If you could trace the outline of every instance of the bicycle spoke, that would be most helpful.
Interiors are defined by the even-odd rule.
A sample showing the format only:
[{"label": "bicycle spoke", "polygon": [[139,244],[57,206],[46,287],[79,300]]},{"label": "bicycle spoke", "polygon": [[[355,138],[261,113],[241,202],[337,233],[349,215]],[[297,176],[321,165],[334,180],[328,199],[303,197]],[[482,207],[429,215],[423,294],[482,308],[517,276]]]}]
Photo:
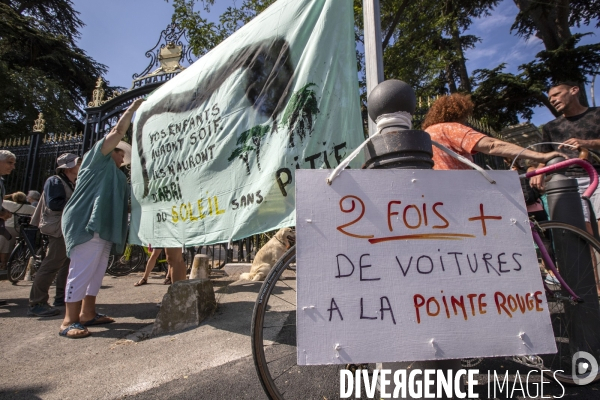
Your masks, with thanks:
[{"label": "bicycle spoke", "polygon": [[292,286],[290,286],[285,282],[283,280],[279,280],[280,283],[282,283],[289,288],[295,292],[296,292],[296,289],[291,287]]},{"label": "bicycle spoke", "polygon": [[271,297],[275,297],[293,306],[295,310],[296,304],[289,301],[279,296],[280,295],[271,294]]},{"label": "bicycle spoke", "polygon": [[[292,365],[289,367],[276,377],[272,380],[276,380],[280,377],[285,373],[291,369],[292,368],[296,366],[294,365]],[[289,357],[289,354],[288,355]]]}]

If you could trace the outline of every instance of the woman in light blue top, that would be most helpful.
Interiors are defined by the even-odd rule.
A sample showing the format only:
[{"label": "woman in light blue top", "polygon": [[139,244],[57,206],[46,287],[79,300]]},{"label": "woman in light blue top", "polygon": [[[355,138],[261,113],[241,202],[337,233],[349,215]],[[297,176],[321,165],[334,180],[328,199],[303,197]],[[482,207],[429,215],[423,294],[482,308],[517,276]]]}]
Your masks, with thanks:
[{"label": "woman in light blue top", "polygon": [[116,252],[122,251],[126,240],[129,190],[125,174],[119,170],[120,166],[130,163],[131,146],[121,141],[129,126],[134,112],[139,108],[144,99],[139,99],[134,101],[121,117],[116,125],[105,138],[97,142],[89,152],[84,155],[75,190],[64,210],[62,220],[62,227],[67,253],[71,259],[65,297],[66,313],[59,332],[62,337],[74,338],[90,336],[87,326],[115,322],[112,318],[96,312],[95,302],[108,264],[108,258],[114,245]]}]

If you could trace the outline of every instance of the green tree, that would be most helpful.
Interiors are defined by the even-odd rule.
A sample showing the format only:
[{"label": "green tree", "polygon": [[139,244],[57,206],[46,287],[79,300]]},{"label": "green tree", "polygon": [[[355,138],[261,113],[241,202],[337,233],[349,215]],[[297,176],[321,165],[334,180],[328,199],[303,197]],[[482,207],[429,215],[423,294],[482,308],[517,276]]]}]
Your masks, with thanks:
[{"label": "green tree", "polygon": [[47,132],[60,132],[81,130],[83,126],[81,122],[86,99],[92,94],[97,77],[106,72],[106,67],[92,59],[81,49],[75,43],[83,23],[79,18],[70,0],[0,0],[0,138],[28,136],[39,112],[44,113]]},{"label": "green tree", "polygon": [[[275,2],[275,0],[243,0],[239,6],[234,5],[228,7],[224,13],[219,17],[219,23],[210,22],[203,16],[210,12],[215,3],[215,0],[171,0],[174,10],[172,20],[188,32],[189,44],[193,53],[197,56],[201,56],[209,51],[252,19],[269,6]],[[196,4],[202,5],[199,10],[195,9]]]},{"label": "green tree", "polygon": [[[428,96],[455,91],[471,92],[472,85],[466,64],[465,51],[475,46],[481,40],[475,36],[463,34],[471,25],[473,19],[488,14],[499,0],[449,0],[445,1],[427,0],[412,1],[408,0],[381,0],[381,11],[382,43],[384,63],[384,74],[386,79],[402,79],[415,88],[418,96]],[[358,41],[363,42],[362,0],[355,0],[355,13]]]},{"label": "green tree", "polygon": [[531,119],[534,107],[545,106],[556,116],[560,115],[549,102],[546,93],[553,82],[568,80],[579,82],[582,103],[587,105],[587,98],[584,85],[587,81],[587,75],[593,74],[600,65],[600,44],[578,45],[581,38],[589,34],[572,34],[571,27],[589,26],[595,21],[596,27],[600,26],[598,20],[600,13],[600,1],[592,0],[548,0],[543,2],[531,0],[513,0],[520,10],[510,30],[525,39],[535,36],[541,39],[545,49],[535,55],[533,60],[519,67],[519,74],[503,73],[504,65],[491,70],[486,69],[473,72],[477,87],[473,94],[476,105],[475,115],[496,129],[518,122],[518,118]]},{"label": "green tree", "polygon": [[[380,0],[381,10],[382,41],[385,79],[401,79],[413,86],[420,98],[456,92],[472,93],[476,107],[475,116],[497,130],[523,119],[530,119],[536,106],[545,106],[555,113],[545,94],[551,82],[557,80],[575,80],[584,83],[587,76],[600,67],[599,44],[577,46],[583,35],[571,33],[571,27],[579,26],[599,25],[600,0],[513,0],[520,10],[510,31],[525,38],[535,35],[541,38],[546,48],[530,62],[521,66],[518,74],[507,73],[503,64],[491,69],[468,71],[464,52],[477,46],[480,41],[478,37],[466,33],[475,18],[492,14],[499,0]],[[175,8],[173,19],[190,31],[192,46],[197,55],[205,53],[271,4],[274,0],[244,0],[240,6],[231,6],[219,18],[219,24],[209,23],[204,17],[214,4],[214,0],[203,0],[200,11],[194,11],[195,0],[172,0]],[[354,0],[357,59],[361,80],[363,111],[366,104],[363,47],[363,19],[362,0]]]},{"label": "green tree", "polygon": [[[591,25],[595,20],[595,26],[600,28],[600,1],[594,0],[547,0],[543,2],[531,0],[514,0],[519,12],[511,29],[518,35],[525,38],[529,38],[534,35],[542,40],[545,50],[537,54],[535,60],[520,67],[530,79],[542,83],[548,86],[555,81],[568,80],[579,82],[581,89],[581,99],[587,106],[587,98],[584,85],[587,81],[586,75],[594,74],[600,64],[600,43],[582,46],[577,45],[582,37],[589,34],[573,34],[570,28]],[[552,111],[556,114],[555,110],[549,104],[545,104]]]}]

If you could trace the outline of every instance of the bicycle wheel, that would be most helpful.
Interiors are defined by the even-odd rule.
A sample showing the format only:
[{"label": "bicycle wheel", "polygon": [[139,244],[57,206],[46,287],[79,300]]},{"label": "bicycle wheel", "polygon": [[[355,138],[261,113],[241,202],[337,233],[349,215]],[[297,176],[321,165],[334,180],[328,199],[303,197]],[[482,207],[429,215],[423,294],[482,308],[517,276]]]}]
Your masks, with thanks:
[{"label": "bicycle wheel", "polygon": [[[289,269],[290,264],[295,263],[296,253],[294,245],[276,263],[262,285],[254,308],[251,327],[252,352],[256,369],[265,392],[270,399],[325,399],[338,398],[340,394],[340,370],[360,368],[365,366],[345,365],[338,364],[334,365],[304,366],[297,365],[296,340],[296,286],[295,271]],[[368,368],[372,371],[375,364],[369,364]]]},{"label": "bicycle wheel", "polygon": [[[582,230],[567,224],[553,221],[547,221],[539,224],[548,238],[550,239],[557,269],[577,295],[584,299],[583,303],[574,304],[568,299],[569,294],[555,278],[550,274],[548,269],[541,265],[542,274],[549,289],[547,293],[548,308],[550,313],[557,349],[557,354],[539,355],[543,364],[543,369],[553,370],[545,373],[551,377],[556,372],[556,378],[562,382],[569,384],[575,384],[572,374],[572,355],[579,350],[571,340],[574,330],[589,337],[597,337],[600,333],[600,327],[579,326],[569,317],[569,313],[576,308],[579,315],[592,315],[586,313],[598,313],[599,309],[595,278],[571,275],[567,280],[568,271],[579,263],[591,259],[593,269],[597,272],[600,262],[600,243],[590,234]],[[594,381],[600,380],[600,374],[596,374]],[[560,259],[569,260],[560,264]],[[569,254],[568,259],[561,254]]]},{"label": "bicycle wheel", "polygon": [[144,250],[141,246],[128,244],[123,254],[119,256],[111,255],[109,258],[109,264],[107,269],[107,273],[113,276],[125,276],[137,269],[140,264],[144,262],[145,258]]},{"label": "bicycle wheel", "polygon": [[7,262],[7,276],[10,282],[16,283],[24,278],[31,253],[25,244],[26,243],[20,242],[16,246],[11,253]]}]

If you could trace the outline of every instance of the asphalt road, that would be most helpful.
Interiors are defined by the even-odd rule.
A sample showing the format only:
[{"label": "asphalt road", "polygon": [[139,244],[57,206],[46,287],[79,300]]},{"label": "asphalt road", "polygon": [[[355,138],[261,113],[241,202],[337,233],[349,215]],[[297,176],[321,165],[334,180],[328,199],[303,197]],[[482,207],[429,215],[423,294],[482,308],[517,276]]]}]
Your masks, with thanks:
[{"label": "asphalt road", "polygon": [[[62,317],[32,318],[26,316],[26,305],[31,283],[21,282],[16,287],[5,281],[0,282],[0,299],[8,299],[9,306],[0,306],[0,399],[266,399],[253,364],[250,342],[250,321],[254,303],[260,284],[236,281],[236,276],[242,271],[238,269],[214,281],[218,306],[217,312],[197,328],[171,335],[149,338],[148,333],[158,310],[157,304],[167,289],[159,275],[154,275],[149,284],[138,288],[132,286],[141,277],[137,274],[118,278],[106,276],[98,300],[99,310],[116,318],[117,323],[92,328],[93,335],[87,339],[71,340],[59,337],[57,333]],[[334,399],[339,397],[339,367],[297,367],[294,363],[293,331],[286,325],[295,319],[295,314],[289,309],[279,315],[280,326],[272,339],[278,344],[269,350],[269,357],[278,372],[278,383],[289,399]],[[478,367],[476,392],[483,398],[541,398],[516,391],[488,396],[487,371],[494,370],[500,375],[509,370],[511,391],[517,370],[524,381],[529,369],[504,359],[485,359]],[[600,399],[600,384],[583,387],[565,387],[565,399]],[[562,395],[562,386],[553,383],[545,385],[545,397]],[[534,395],[535,385],[529,384],[530,394]]]}]

